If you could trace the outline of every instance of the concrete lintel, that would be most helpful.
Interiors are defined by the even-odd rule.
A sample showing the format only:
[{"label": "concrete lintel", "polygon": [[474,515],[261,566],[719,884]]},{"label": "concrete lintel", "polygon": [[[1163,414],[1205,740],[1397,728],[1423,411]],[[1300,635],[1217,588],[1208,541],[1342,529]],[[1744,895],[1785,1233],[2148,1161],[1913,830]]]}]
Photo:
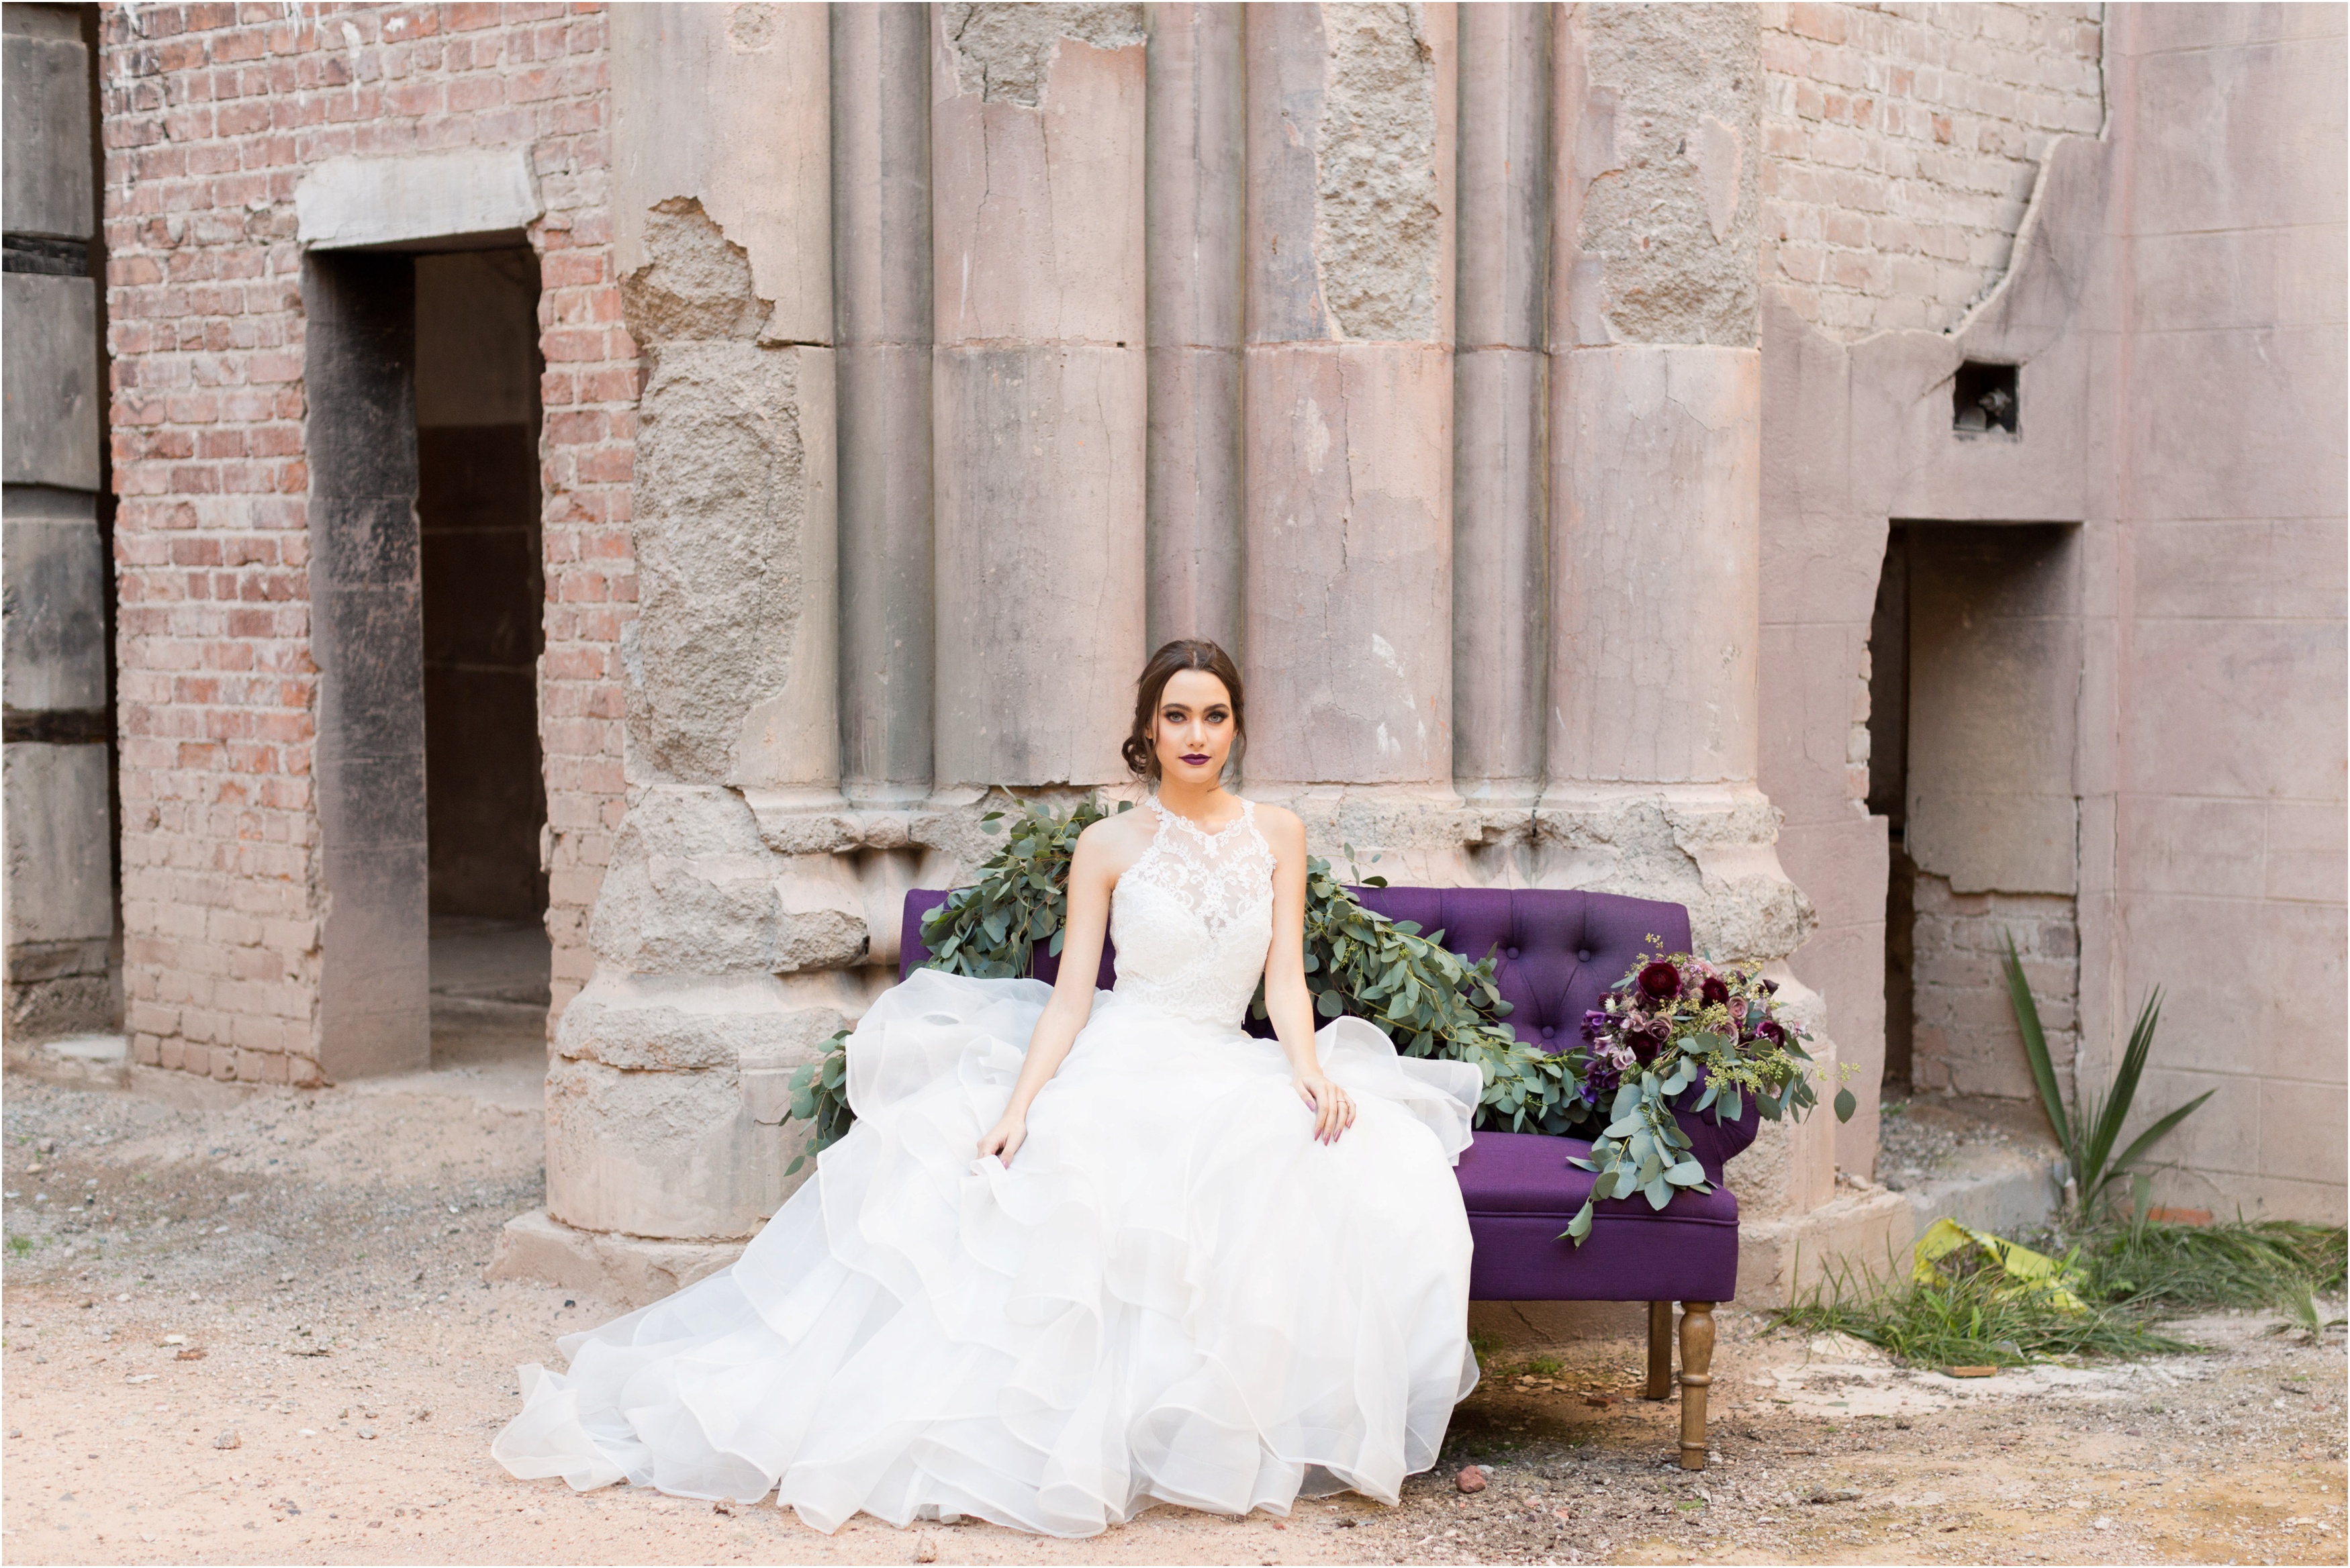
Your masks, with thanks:
[{"label": "concrete lintel", "polygon": [[397,157],[330,159],[316,166],[296,187],[298,238],[312,249],[401,248],[456,241],[511,241],[536,221],[543,210],[523,147],[504,147]]}]

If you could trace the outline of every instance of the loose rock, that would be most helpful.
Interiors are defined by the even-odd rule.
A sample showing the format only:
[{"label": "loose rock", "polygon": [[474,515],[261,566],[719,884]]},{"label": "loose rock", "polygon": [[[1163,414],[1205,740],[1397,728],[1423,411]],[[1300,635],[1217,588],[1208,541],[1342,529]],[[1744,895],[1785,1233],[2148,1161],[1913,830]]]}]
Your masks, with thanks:
[{"label": "loose rock", "polygon": [[1479,1466],[1471,1465],[1461,1468],[1456,1477],[1455,1484],[1460,1491],[1471,1494],[1483,1491],[1488,1484],[1486,1475]]},{"label": "loose rock", "polygon": [[215,1437],[213,1445],[217,1449],[234,1449],[241,1447],[241,1435],[234,1429],[224,1430]]}]

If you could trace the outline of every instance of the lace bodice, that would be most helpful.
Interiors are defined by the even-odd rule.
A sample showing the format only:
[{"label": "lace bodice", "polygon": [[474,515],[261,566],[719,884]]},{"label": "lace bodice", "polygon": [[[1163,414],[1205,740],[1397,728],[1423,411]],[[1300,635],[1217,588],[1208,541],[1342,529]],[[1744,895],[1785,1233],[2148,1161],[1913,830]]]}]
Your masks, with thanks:
[{"label": "lace bodice", "polygon": [[1159,818],[1154,838],[1139,857],[1121,874],[1113,890],[1110,928],[1117,950],[1117,995],[1137,999],[1173,1017],[1238,1029],[1264,968],[1271,940],[1274,855],[1253,821],[1253,804],[1244,802],[1241,816],[1212,835],[1164,807],[1152,796],[1148,806]]}]

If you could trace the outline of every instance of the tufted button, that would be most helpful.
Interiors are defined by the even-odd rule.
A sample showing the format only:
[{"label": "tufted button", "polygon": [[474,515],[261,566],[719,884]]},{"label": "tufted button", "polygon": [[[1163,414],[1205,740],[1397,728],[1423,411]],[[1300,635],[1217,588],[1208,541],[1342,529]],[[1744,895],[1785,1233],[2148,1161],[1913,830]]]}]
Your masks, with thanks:
[{"label": "tufted button", "polygon": [[1555,1034],[1555,1028],[1551,1026],[1543,1026],[1540,1032],[1543,1038],[1546,1040],[1552,1039]]},{"label": "tufted button", "polygon": [[1591,950],[1586,948],[1578,950],[1576,956],[1579,962],[1590,962],[1592,956]]},{"label": "tufted button", "polygon": [[1520,950],[1514,946],[1505,950],[1505,956],[1512,961],[1517,960],[1520,955]]}]

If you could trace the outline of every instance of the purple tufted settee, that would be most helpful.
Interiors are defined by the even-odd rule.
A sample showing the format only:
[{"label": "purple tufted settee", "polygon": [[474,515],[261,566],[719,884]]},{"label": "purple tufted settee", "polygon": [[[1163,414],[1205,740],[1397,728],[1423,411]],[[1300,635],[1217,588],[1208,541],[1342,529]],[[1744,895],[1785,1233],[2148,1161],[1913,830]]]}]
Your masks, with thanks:
[{"label": "purple tufted settee", "polygon": [[[1594,1176],[1566,1162],[1589,1151],[1584,1138],[1480,1130],[1456,1168],[1474,1240],[1471,1295],[1488,1301],[1645,1301],[1650,1303],[1648,1397],[1666,1398],[1672,1390],[1672,1303],[1681,1302],[1681,1464],[1703,1469],[1705,1402],[1713,1335],[1711,1308],[1734,1294],[1738,1256],[1738,1207],[1722,1179],[1723,1166],[1754,1139],[1759,1114],[1750,1096],[1742,1120],[1721,1122],[1683,1110],[1676,1113],[1715,1189],[1708,1194],[1679,1193],[1660,1211],[1638,1198],[1598,1204],[1590,1236],[1579,1249],[1560,1235],[1590,1190]],[[1563,1050],[1576,1039],[1581,1018],[1656,936],[1668,952],[1690,949],[1688,913],[1679,905],[1578,890],[1399,888],[1354,889],[1367,908],[1442,935],[1445,947],[1476,960],[1497,951],[1496,979],[1519,1038]],[[919,888],[908,894],[901,939],[900,976],[928,960],[920,922],[947,894]],[[1097,983],[1107,989],[1115,978],[1115,952],[1106,948]],[[1039,956],[1032,972],[1048,982],[1056,977],[1058,960]]]}]

